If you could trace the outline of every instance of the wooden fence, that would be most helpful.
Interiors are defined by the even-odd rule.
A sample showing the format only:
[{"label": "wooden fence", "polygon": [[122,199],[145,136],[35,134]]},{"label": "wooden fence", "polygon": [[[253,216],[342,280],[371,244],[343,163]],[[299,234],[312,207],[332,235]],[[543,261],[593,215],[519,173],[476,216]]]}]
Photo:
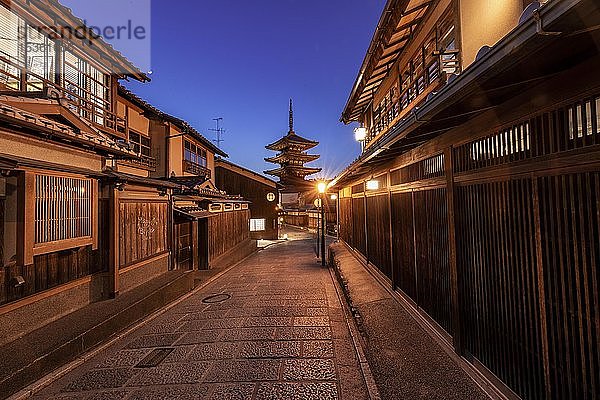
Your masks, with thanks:
[{"label": "wooden fence", "polygon": [[249,225],[250,213],[249,209],[240,211],[225,212],[216,214],[208,219],[209,223],[208,229],[209,235],[209,258],[211,261],[222,255],[244,241],[250,239]]},{"label": "wooden fence", "polygon": [[428,319],[436,324],[438,331],[452,343],[456,351],[491,379],[501,381],[521,398],[582,399],[600,399],[600,284],[600,95],[533,115],[472,140],[430,148],[430,154],[421,154],[420,160],[389,171],[377,179],[386,182],[382,190],[365,192],[363,182],[340,191],[340,237],[381,271],[395,288]]}]

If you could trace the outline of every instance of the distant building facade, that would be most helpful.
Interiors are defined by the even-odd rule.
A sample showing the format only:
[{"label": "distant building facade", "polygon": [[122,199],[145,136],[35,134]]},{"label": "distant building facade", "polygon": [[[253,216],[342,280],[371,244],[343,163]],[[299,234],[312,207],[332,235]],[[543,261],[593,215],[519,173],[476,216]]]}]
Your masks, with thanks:
[{"label": "distant building facade", "polygon": [[218,157],[215,162],[216,180],[216,185],[230,194],[235,194],[239,195],[249,202],[250,218],[250,237],[254,239],[276,240],[279,236],[278,208],[279,198],[277,183],[257,173]]}]

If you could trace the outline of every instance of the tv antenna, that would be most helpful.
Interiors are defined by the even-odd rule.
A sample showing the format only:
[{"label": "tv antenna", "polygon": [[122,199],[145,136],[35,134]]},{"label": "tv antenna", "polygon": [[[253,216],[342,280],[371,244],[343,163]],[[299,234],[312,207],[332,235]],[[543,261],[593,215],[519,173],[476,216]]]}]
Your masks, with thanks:
[{"label": "tv antenna", "polygon": [[225,140],[222,138],[226,130],[221,127],[221,125],[223,118],[218,117],[220,118],[213,118],[213,121],[217,122],[216,123],[216,128],[214,129],[209,129],[210,131],[215,132],[216,136],[216,139],[212,141],[215,142],[217,146],[217,147],[221,148],[221,143]]}]

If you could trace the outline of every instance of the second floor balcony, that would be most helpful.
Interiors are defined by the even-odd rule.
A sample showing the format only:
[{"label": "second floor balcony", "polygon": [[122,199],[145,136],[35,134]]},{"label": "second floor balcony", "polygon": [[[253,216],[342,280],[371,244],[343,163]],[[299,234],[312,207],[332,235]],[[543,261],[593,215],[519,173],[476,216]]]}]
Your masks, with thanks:
[{"label": "second floor balcony", "polygon": [[430,96],[450,81],[460,73],[459,50],[437,52],[428,65],[414,69],[409,76],[404,76],[400,89],[392,90],[389,95],[373,111],[373,118],[368,135],[365,140],[365,148],[378,137],[384,134],[401,118],[417,105],[425,101]]},{"label": "second floor balcony", "polygon": [[184,172],[197,176],[203,177],[207,180],[211,179],[211,170],[206,167],[193,162],[188,160],[184,160],[183,164],[183,168]]}]

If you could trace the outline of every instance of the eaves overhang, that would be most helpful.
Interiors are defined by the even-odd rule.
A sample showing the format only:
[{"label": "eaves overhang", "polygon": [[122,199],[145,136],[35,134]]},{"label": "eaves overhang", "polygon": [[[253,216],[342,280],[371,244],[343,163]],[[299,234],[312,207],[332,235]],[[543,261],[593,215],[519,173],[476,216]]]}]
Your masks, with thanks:
[{"label": "eaves overhang", "polygon": [[492,109],[518,94],[530,89],[577,64],[584,59],[596,56],[600,53],[597,43],[600,43],[600,9],[593,0],[554,0],[545,4],[529,19],[514,29],[486,53],[482,55],[459,76],[394,125],[387,133],[367,148],[368,149],[329,184],[330,188],[342,185],[370,173],[378,166],[464,123],[479,113]]}]

